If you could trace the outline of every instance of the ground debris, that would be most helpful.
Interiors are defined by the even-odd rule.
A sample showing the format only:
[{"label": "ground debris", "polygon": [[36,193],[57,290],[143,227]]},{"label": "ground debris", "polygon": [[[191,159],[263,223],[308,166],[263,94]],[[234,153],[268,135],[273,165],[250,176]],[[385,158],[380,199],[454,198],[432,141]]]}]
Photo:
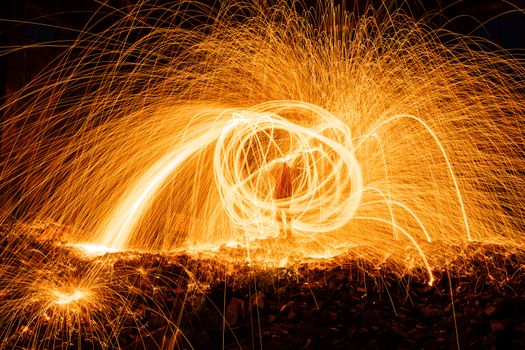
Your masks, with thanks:
[{"label": "ground debris", "polygon": [[[483,260],[474,253],[472,260],[462,262],[459,269],[450,268],[435,272],[436,284],[430,287],[418,274],[400,274],[383,266],[379,270],[356,258],[340,259],[326,267],[309,264],[298,265],[291,268],[266,268],[240,263],[233,266],[213,259],[182,254],[167,256],[152,254],[115,254],[92,260],[81,259],[66,247],[30,238],[0,237],[5,278],[33,278],[35,265],[40,272],[59,263],[68,272],[61,276],[79,278],[94,271],[103,276],[104,301],[111,301],[108,305],[79,309],[81,313],[89,311],[89,317],[72,318],[51,308],[43,315],[33,313],[42,305],[25,303],[25,313],[8,313],[12,318],[0,318],[0,328],[5,330],[0,348],[13,349],[29,348],[38,341],[50,349],[109,349],[117,347],[124,349],[186,348],[203,349],[251,349],[255,348],[274,349],[440,349],[457,347],[456,331],[462,348],[512,349],[523,347],[525,340],[525,271],[521,263],[522,257],[500,249],[486,250]],[[13,305],[26,301],[26,291],[4,282],[0,291],[0,305]],[[109,266],[106,270],[96,270],[100,265]],[[22,249],[11,249],[18,244]]]}]

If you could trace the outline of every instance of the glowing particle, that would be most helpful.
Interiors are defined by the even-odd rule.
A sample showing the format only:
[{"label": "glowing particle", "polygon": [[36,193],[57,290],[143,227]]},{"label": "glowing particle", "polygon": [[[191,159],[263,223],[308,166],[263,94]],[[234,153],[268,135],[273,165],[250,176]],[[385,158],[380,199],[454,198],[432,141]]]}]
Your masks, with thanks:
[{"label": "glowing particle", "polygon": [[79,249],[84,255],[89,256],[100,256],[104,255],[108,253],[115,253],[120,251],[119,249],[102,245],[92,244],[82,243],[80,244],[74,244],[70,245],[72,246]]},{"label": "glowing particle", "polygon": [[80,290],[76,290],[71,293],[66,293],[56,290],[52,292],[52,293],[56,299],[55,299],[54,303],[58,305],[66,305],[72,303],[76,303],[80,301],[81,299],[85,299],[89,295],[86,291]]}]

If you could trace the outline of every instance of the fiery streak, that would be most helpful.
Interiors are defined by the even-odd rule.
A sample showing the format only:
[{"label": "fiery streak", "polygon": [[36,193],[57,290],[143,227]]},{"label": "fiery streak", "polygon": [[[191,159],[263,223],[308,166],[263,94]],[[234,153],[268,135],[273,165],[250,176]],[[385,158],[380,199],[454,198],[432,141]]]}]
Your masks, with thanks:
[{"label": "fiery streak", "polygon": [[[94,41],[83,57],[48,76],[55,83],[42,86],[39,96],[49,96],[49,104],[30,101],[24,111],[13,112],[3,127],[11,131],[12,153],[3,166],[6,186],[22,176],[26,185],[23,204],[31,208],[24,220],[43,219],[76,228],[74,232],[64,232],[64,240],[105,251],[133,249],[155,251],[212,249],[227,244],[246,246],[248,258],[279,262],[289,253],[307,257],[334,255],[356,246],[366,250],[371,260],[393,254],[400,263],[415,251],[432,281],[431,266],[447,256],[441,244],[475,241],[521,244],[519,229],[523,224],[523,207],[518,195],[523,186],[523,139],[521,129],[524,108],[518,90],[523,86],[516,77],[524,71],[520,62],[510,57],[470,49],[471,39],[429,29],[396,12],[380,23],[372,13],[358,20],[343,12],[334,18],[330,8],[305,19],[281,2],[269,12],[254,3],[242,5],[253,11],[248,25],[231,14],[235,7],[225,6],[207,15],[214,19],[208,26],[190,29],[174,26],[149,27],[150,32],[134,44],[111,39],[121,31],[111,29],[96,38],[85,34],[78,41]],[[292,196],[276,199],[276,173],[283,162],[293,166]],[[261,239],[277,237],[285,220],[294,239],[293,250],[275,245],[270,249],[259,249]],[[78,101],[69,101],[66,95],[72,80],[97,88]],[[14,127],[24,122],[37,132],[30,147],[22,143],[32,132]],[[60,140],[52,137],[53,127],[72,120]],[[108,51],[121,53],[114,63],[95,63]],[[174,18],[184,19],[185,13],[176,7],[172,11]],[[115,28],[135,30],[123,21]],[[446,34],[451,39],[446,46],[438,39]],[[3,208],[8,215],[21,203]],[[78,67],[65,77],[65,67]]]},{"label": "fiery streak", "polygon": [[80,244],[73,244],[73,246],[77,248],[83,252],[86,256],[98,256],[103,255],[109,253],[115,253],[119,251],[118,249],[102,245],[90,244],[84,244],[78,243]]}]

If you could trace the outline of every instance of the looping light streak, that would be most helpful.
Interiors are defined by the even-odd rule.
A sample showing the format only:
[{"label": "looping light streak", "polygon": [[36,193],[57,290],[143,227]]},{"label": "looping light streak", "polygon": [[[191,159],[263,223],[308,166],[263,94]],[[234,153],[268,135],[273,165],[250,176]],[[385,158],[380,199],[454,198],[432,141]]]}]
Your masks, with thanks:
[{"label": "looping light streak", "polygon": [[[188,12],[185,1],[166,9],[168,21],[146,16],[160,13],[154,2],[141,2],[119,22],[102,33],[83,33],[70,49],[79,56],[64,56],[63,63],[8,101],[2,111],[7,116],[2,122],[4,155],[0,164],[0,192],[5,193],[0,210],[0,225],[15,217],[45,238],[82,248],[87,254],[98,255],[124,250],[155,252],[179,251],[216,254],[222,247],[243,250],[249,263],[287,264],[308,257],[331,257],[351,251],[374,262],[393,260],[402,274],[423,266],[431,283],[433,270],[456,256],[445,247],[481,242],[523,246],[524,211],[523,198],[525,164],[522,126],[525,113],[523,98],[525,68],[522,62],[506,54],[473,50],[479,41],[441,30],[432,30],[399,11],[383,16],[371,11],[359,18],[329,6],[301,14],[284,1],[278,1],[270,9],[253,0],[213,8],[198,3],[198,10]],[[201,15],[209,20],[194,29],[186,26]],[[137,22],[143,35],[134,42],[121,39],[134,37]],[[232,261],[245,258],[235,254]]]},{"label": "looping light streak", "polygon": [[[134,324],[139,343],[149,330],[136,309],[148,305],[152,313],[164,319],[172,340],[158,347],[173,348],[186,337],[179,327],[182,314],[174,318],[177,307],[156,298],[159,286],[187,286],[187,293],[181,296],[180,313],[193,293],[201,293],[210,284],[183,267],[185,274],[162,281],[142,252],[183,254],[220,260],[232,271],[240,263],[256,267],[349,262],[388,269],[400,275],[421,275],[432,286],[435,272],[492,243],[508,249],[523,249],[525,220],[525,145],[524,62],[503,52],[482,52],[487,43],[440,29],[433,30],[400,11],[367,11],[361,18],[320,1],[318,11],[297,11],[298,1],[275,0],[270,8],[258,0],[222,1],[220,7],[210,7],[198,1],[175,1],[161,9],[156,1],[140,0],[105,30],[96,33],[82,32],[58,63],[10,98],[1,109],[0,227],[14,227],[3,243],[0,260],[0,343],[30,348],[57,348],[59,338],[68,346],[88,341],[96,348],[121,347],[119,339],[125,325]],[[83,256],[75,255],[63,245],[79,249]],[[202,21],[201,25],[190,29],[188,24]]]},{"label": "looping light streak", "polygon": [[[359,165],[352,152],[351,141],[348,129],[341,122],[318,107],[296,101],[276,101],[271,104],[267,103],[249,110],[232,113],[232,119],[213,123],[213,128],[187,143],[172,150],[145,172],[110,216],[111,220],[101,231],[103,245],[117,249],[125,249],[139,220],[167,179],[186,160],[211,144],[215,143],[213,162],[215,179],[223,206],[233,222],[247,234],[266,235],[277,230],[275,221],[276,211],[289,210],[294,216],[293,228],[298,233],[327,232],[337,230],[348,223],[359,206],[362,181]],[[300,179],[294,179],[301,191],[288,199],[277,202],[271,198],[275,180],[270,174],[279,162],[299,163],[302,167]],[[275,114],[253,112],[275,106],[282,108],[281,104],[298,111],[321,112],[320,119],[329,117],[332,125],[321,124],[319,128],[306,128],[288,121]],[[284,140],[268,139],[264,144],[257,138],[261,135],[272,135],[280,130],[288,136]],[[249,157],[241,155],[250,147],[250,141],[258,144],[256,152]],[[248,175],[243,173],[255,163],[258,169],[250,169]],[[264,218],[261,213],[269,213]]]},{"label": "looping light streak", "polygon": [[[410,207],[399,201],[391,199],[375,188],[363,188],[363,176],[358,162],[353,152],[359,151],[369,137],[380,140],[377,133],[381,128],[402,118],[412,119],[425,128],[434,141],[445,161],[457,195],[468,240],[471,236],[459,186],[444,148],[432,129],[420,118],[410,115],[396,115],[386,119],[375,127],[353,147],[352,139],[348,128],[334,116],[316,106],[298,101],[274,101],[241,111],[231,112],[231,118],[225,117],[225,113],[219,115],[215,121],[204,128],[205,132],[169,152],[146,171],[125,195],[111,215],[111,219],[100,231],[104,246],[119,250],[126,249],[138,223],[166,182],[184,162],[210,145],[214,145],[213,162],[214,178],[223,208],[244,237],[255,239],[277,234],[281,225],[276,218],[282,215],[294,219],[290,224],[295,235],[306,236],[336,231],[348,225],[361,205],[362,193],[369,190],[378,191],[389,209],[391,217],[390,224],[395,232],[400,231],[414,245],[421,256],[429,274],[429,284],[433,281],[432,271],[424,253],[412,235],[395,222],[392,205],[402,208],[417,222],[427,241],[431,243],[431,237],[422,221]],[[292,180],[296,190],[291,197],[277,200],[272,197],[275,191],[275,172],[284,162],[290,165],[296,174]],[[274,113],[271,109],[293,111],[299,114],[308,112],[317,114],[319,124],[312,123],[308,128],[289,121]],[[388,222],[381,218],[369,218],[381,222]],[[367,201],[367,205],[379,203],[378,201]]]}]

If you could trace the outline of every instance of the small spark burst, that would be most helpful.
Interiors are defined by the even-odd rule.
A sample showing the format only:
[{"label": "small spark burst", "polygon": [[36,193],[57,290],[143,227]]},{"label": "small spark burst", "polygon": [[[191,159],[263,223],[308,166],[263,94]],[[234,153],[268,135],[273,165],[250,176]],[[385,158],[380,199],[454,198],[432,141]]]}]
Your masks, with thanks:
[{"label": "small spark burst", "polygon": [[54,290],[52,293],[55,298],[54,303],[58,305],[67,305],[73,303],[77,303],[82,300],[83,301],[84,301],[89,297],[89,293],[85,291],[76,289],[72,292],[66,293],[68,292],[63,292],[58,290]]},{"label": "small spark burst", "polygon": [[[94,257],[83,254],[76,254],[62,245],[58,245],[51,241],[39,241],[36,237],[25,234],[19,234],[14,237],[20,246],[29,245],[31,249],[6,250],[2,252],[0,289],[0,322],[7,326],[0,329],[0,338],[4,347],[9,348],[22,343],[34,348],[52,348],[58,343],[79,343],[84,342],[97,345],[103,348],[115,342],[124,326],[134,325],[137,329],[137,339],[147,335],[147,327],[141,317],[147,306],[153,306],[160,317],[169,309],[160,302],[155,300],[159,295],[165,295],[167,282],[163,277],[155,274],[156,268],[132,255],[119,259],[110,255]],[[176,324],[166,318],[165,327],[172,333],[176,331]],[[185,282],[178,281],[179,275],[174,275],[168,280],[184,288]],[[186,295],[186,288],[180,294],[183,299]],[[172,297],[169,304],[173,306],[174,301]]]}]

